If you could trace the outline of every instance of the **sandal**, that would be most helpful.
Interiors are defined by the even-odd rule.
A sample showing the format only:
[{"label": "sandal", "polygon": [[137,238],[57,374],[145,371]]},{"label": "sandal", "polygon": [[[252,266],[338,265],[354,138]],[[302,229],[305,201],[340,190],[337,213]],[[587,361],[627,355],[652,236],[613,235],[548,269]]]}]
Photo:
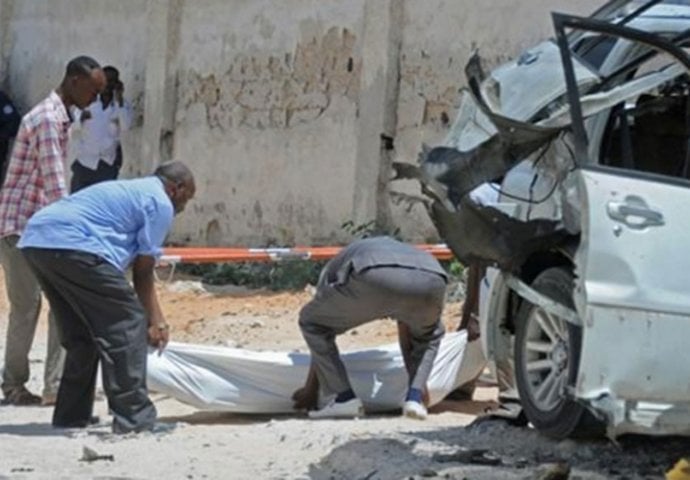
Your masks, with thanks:
[{"label": "sandal", "polygon": [[10,392],[5,394],[5,398],[0,403],[0,404],[4,405],[24,406],[41,405],[41,397],[33,394],[24,387],[20,387],[10,391]]}]

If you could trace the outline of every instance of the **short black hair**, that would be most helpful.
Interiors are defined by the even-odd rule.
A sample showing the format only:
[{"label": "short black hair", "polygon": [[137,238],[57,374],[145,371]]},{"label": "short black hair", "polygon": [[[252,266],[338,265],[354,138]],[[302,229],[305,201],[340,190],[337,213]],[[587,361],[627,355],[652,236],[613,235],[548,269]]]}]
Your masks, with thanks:
[{"label": "short black hair", "polygon": [[155,169],[154,175],[170,181],[174,183],[184,183],[189,182],[194,183],[194,178],[191,171],[184,163],[177,161],[170,161],[162,164]]},{"label": "short black hair", "polygon": [[67,65],[65,74],[66,76],[85,75],[90,75],[93,70],[100,69],[100,64],[96,60],[91,57],[87,56],[78,56],[69,61]]},{"label": "short black hair", "polygon": [[108,65],[102,68],[105,74],[112,73],[115,77],[115,79],[119,79],[119,70],[115,67],[111,65]]}]

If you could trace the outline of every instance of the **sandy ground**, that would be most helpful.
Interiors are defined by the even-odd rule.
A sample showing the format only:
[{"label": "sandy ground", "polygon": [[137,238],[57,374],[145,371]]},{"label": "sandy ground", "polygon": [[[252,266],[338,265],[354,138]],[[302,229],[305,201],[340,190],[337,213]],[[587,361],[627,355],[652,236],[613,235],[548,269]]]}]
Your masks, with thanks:
[{"label": "sandy ground", "polygon": [[[640,454],[660,447],[657,443],[637,445],[627,450],[607,442],[551,442],[528,428],[513,427],[500,420],[479,421],[469,426],[493,401],[497,389],[485,386],[476,390],[474,401],[457,402],[447,401],[435,408],[427,421],[417,421],[393,415],[368,416],[357,420],[312,420],[300,415],[271,417],[202,412],[153,392],[162,425],[159,432],[125,436],[112,436],[104,398],[98,400],[96,410],[103,422],[86,430],[55,430],[50,427],[51,407],[0,407],[0,479],[77,478],[118,479],[397,479],[420,478],[515,479],[542,478],[556,463],[566,461],[574,465],[571,478],[592,479],[615,478],[657,478],[687,445],[664,446],[665,456]],[[305,350],[296,322],[298,310],[310,298],[311,292],[285,293],[250,292],[232,287],[210,291],[192,280],[159,283],[160,296],[176,341],[235,346],[256,349]],[[379,321],[343,336],[339,343],[343,349],[387,343],[396,339],[394,322]],[[42,321],[31,356],[32,375],[29,387],[40,392],[45,346],[45,317]],[[4,334],[7,315],[5,296],[0,294],[0,355],[4,350]],[[457,323],[460,304],[450,303],[443,318],[451,329]],[[105,457],[92,461],[84,461],[85,447]],[[0,276],[0,292],[5,290]],[[467,449],[481,449],[473,454]]]}]

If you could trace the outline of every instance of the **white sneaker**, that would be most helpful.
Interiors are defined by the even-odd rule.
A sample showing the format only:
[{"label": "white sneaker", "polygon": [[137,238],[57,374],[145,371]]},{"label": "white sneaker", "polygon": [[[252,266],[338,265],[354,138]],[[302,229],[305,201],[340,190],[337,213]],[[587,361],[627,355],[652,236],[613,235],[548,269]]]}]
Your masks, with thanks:
[{"label": "white sneaker", "polygon": [[311,418],[350,418],[363,416],[363,407],[362,402],[357,398],[355,398],[345,402],[338,403],[333,400],[321,409],[319,410],[313,410],[308,412],[308,416]]},{"label": "white sneaker", "polygon": [[425,406],[418,402],[409,400],[404,403],[403,408],[403,415],[407,417],[422,420],[426,419],[427,415],[427,410]]}]

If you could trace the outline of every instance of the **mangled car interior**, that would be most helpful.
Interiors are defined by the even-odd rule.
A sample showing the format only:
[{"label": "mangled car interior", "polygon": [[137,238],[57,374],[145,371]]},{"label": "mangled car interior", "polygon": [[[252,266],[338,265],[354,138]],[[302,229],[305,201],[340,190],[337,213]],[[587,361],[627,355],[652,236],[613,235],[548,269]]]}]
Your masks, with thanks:
[{"label": "mangled car interior", "polygon": [[[485,73],[478,53],[466,64],[467,88],[463,92],[456,119],[442,145],[423,149],[418,165],[395,163],[396,178],[419,180],[432,221],[457,258],[464,263],[488,268],[480,309],[481,341],[507,396],[514,386],[526,419],[546,435],[561,437],[605,431],[611,438],[631,432],[657,435],[690,434],[690,350],[683,345],[690,332],[690,292],[682,276],[690,267],[690,216],[684,212],[690,203],[690,55],[690,1],[613,1],[586,18],[554,13],[555,38],[528,49],[512,61]],[[495,202],[479,201],[471,194],[481,187],[495,191]]]}]

